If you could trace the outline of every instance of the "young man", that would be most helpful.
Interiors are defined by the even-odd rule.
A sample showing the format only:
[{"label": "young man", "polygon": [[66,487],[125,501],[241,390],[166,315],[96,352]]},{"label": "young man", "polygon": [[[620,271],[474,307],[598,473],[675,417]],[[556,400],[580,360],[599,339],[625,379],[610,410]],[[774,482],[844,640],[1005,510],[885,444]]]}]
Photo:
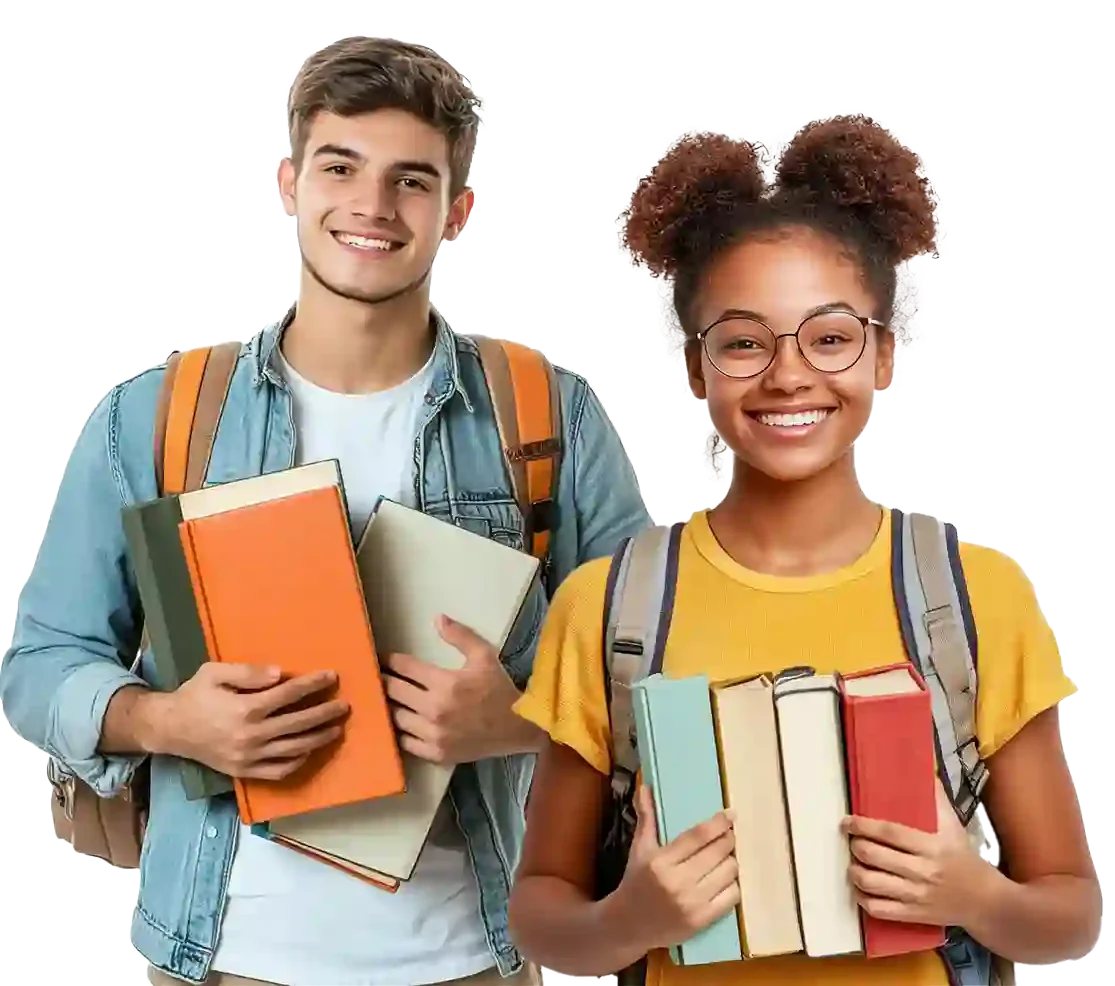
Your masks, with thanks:
[{"label": "young man", "polygon": [[[276,682],[262,666],[207,665],[175,692],[158,692],[127,671],[139,634],[139,602],[121,524],[121,506],[157,495],[151,442],[162,367],[115,387],[87,421],[67,467],[37,562],[20,599],[14,640],[0,673],[3,709],[19,734],[59,759],[103,796],[120,792],[144,757],[151,757],[151,809],[131,940],[151,964],[151,982],[276,983],[297,986],[539,981],[537,969],[524,965],[507,934],[507,898],[522,834],[522,809],[540,733],[510,712],[527,678],[547,598],[541,587],[527,604],[502,654],[458,626],[441,631],[467,658],[461,672],[436,671],[407,655],[385,657],[402,746],[418,756],[458,764],[440,817],[412,880],[392,896],[243,830],[232,796],[187,801],[170,757],[186,757],[243,777],[280,777],[334,737],[344,710],[322,697],[307,711],[285,711],[293,701],[322,695],[327,676]],[[456,71],[428,48],[357,37],[339,42],[310,57],[293,83],[289,103],[291,154],[278,169],[280,197],[295,222],[303,262],[297,304],[242,348],[208,469],[208,482],[222,482],[321,458],[339,457],[356,534],[382,494],[512,544],[521,532],[476,344],[455,334],[429,303],[430,272],[441,241],[461,234],[474,200],[466,184],[478,126],[477,100]],[[621,443],[585,380],[558,370],[564,442],[546,583],[549,593],[577,564],[604,554],[650,522]]]}]

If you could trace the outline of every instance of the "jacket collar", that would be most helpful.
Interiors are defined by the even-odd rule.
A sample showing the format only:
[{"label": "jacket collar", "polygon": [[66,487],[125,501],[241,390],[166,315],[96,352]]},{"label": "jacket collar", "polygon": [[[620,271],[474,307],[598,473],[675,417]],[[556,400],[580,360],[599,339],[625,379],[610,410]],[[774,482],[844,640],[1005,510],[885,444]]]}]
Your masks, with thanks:
[{"label": "jacket collar", "polygon": [[[431,389],[427,396],[429,403],[439,407],[455,393],[460,393],[469,411],[473,409],[472,401],[461,379],[459,357],[458,338],[446,321],[432,305],[429,317],[435,332],[434,366]],[[253,355],[253,383],[257,388],[267,383],[285,389],[285,385],[274,364],[277,350],[283,334],[292,323],[296,312],[296,305],[292,305],[283,317],[267,327],[253,339],[250,347]]]}]

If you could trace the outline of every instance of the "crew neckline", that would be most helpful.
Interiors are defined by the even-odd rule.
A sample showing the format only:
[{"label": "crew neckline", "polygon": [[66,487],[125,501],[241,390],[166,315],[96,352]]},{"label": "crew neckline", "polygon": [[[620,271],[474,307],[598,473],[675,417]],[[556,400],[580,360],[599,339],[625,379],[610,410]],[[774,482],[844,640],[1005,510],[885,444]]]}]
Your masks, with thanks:
[{"label": "crew neckline", "polygon": [[383,390],[352,393],[332,390],[319,385],[300,374],[290,363],[277,345],[275,355],[281,374],[287,382],[303,392],[338,401],[351,401],[370,402],[389,401],[411,389],[419,387],[432,372],[436,351],[436,346],[424,366],[410,377],[391,387]]},{"label": "crew neckline", "polygon": [[883,506],[879,528],[870,546],[860,557],[848,565],[832,571],[802,576],[786,576],[769,574],[749,569],[731,557],[718,540],[712,530],[707,509],[696,512],[691,519],[687,529],[699,554],[717,569],[736,582],[767,592],[807,592],[830,588],[854,581],[886,564],[890,554],[891,535],[890,510]]}]

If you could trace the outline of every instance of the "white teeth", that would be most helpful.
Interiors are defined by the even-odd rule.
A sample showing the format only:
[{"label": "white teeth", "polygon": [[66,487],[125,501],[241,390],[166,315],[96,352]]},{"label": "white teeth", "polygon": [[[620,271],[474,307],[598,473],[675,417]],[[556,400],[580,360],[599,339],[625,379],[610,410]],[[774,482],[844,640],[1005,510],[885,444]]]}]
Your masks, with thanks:
[{"label": "white teeth", "polygon": [[830,413],[830,409],[816,409],[792,414],[766,413],[761,413],[757,416],[759,421],[765,425],[779,427],[789,427],[809,425],[818,423],[826,418]]},{"label": "white teeth", "polygon": [[353,234],[335,234],[337,239],[342,243],[362,249],[373,249],[385,251],[389,251],[393,248],[393,244],[389,241],[381,239],[376,239],[364,237]]}]

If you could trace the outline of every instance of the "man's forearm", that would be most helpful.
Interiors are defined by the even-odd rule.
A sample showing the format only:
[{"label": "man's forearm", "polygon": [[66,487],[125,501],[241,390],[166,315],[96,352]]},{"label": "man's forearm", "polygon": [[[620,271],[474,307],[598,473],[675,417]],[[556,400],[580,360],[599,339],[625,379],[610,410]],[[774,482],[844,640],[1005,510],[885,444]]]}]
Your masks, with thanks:
[{"label": "man's forearm", "polygon": [[1070,875],[1054,875],[1023,883],[1015,882],[997,871],[984,904],[966,926],[966,930],[993,953],[1023,964],[1048,964],[1082,957],[1094,947],[1099,933],[1101,904],[1099,884],[1094,880]]},{"label": "man's forearm", "polygon": [[565,975],[599,977],[616,973],[641,959],[646,952],[625,933],[638,924],[617,914],[619,906],[615,895],[596,901],[588,900],[580,890],[557,877],[537,875],[522,878],[513,894],[509,918],[512,935],[522,951],[531,961]]},{"label": "man's forearm", "polygon": [[160,728],[162,706],[169,696],[142,686],[126,686],[118,690],[111,699],[105,713],[98,750],[104,754],[135,755],[165,753],[164,745]]}]

